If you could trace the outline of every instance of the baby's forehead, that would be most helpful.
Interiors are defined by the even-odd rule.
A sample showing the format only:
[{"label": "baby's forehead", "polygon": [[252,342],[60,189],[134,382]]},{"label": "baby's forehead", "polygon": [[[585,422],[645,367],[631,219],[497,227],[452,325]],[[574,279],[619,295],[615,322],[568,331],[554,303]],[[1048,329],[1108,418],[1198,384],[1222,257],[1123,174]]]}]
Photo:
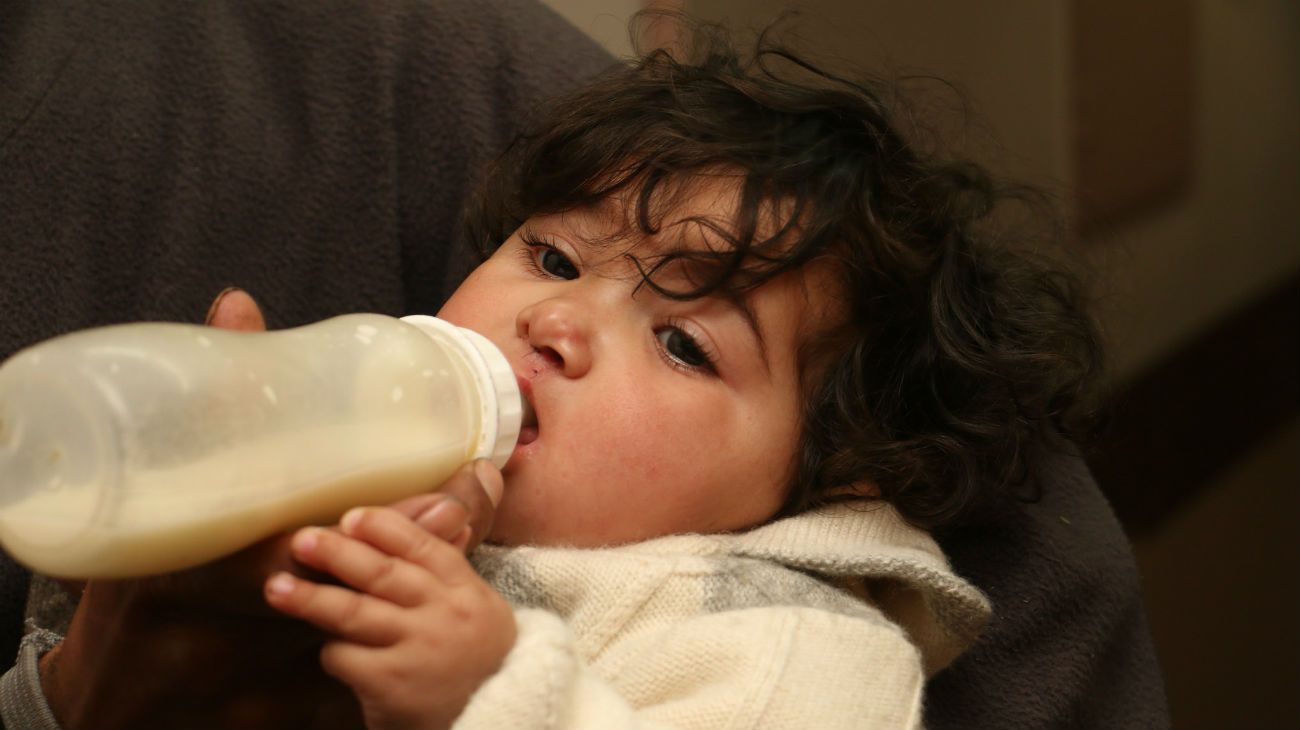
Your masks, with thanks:
[{"label": "baby's forehead", "polygon": [[795,214],[793,201],[781,199],[761,199],[748,203],[745,199],[746,176],[740,171],[708,171],[682,174],[652,182],[641,181],[618,189],[593,204],[561,213],[575,227],[586,229],[589,243],[623,243],[624,252],[634,249],[643,254],[665,254],[684,251],[710,252],[724,254],[734,251],[738,240],[781,246],[781,239],[788,245],[798,238],[800,228],[792,220]]}]

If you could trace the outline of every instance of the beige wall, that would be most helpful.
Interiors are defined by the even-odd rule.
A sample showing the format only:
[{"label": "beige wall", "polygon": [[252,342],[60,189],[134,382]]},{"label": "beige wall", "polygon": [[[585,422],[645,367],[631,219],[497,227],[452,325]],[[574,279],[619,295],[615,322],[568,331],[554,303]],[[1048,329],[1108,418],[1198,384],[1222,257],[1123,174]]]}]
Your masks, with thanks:
[{"label": "beige wall", "polygon": [[[1065,12],[1061,3],[1038,0],[1002,0],[993,4],[960,2],[956,0],[914,0],[905,3],[894,0],[687,0],[687,9],[703,18],[725,20],[735,28],[759,27],[789,8],[798,8],[800,16],[795,22],[803,45],[830,63],[840,60],[886,76],[916,72],[930,73],[957,85],[987,125],[950,124],[957,145],[982,158],[999,160],[1001,169],[1049,186],[1068,177],[1064,124],[1068,100],[1060,81],[1065,72]],[[936,103],[953,102],[952,94],[941,95],[938,84],[920,87]]]},{"label": "beige wall", "polygon": [[620,57],[630,55],[631,49],[627,28],[629,20],[634,13],[642,7],[642,0],[543,0],[544,4],[548,5],[574,25],[581,29],[615,55]]},{"label": "beige wall", "polygon": [[1114,299],[1107,303],[1108,322],[1121,372],[1134,371],[1300,270],[1300,5],[1290,0],[1203,0],[1195,3],[1198,59],[1195,66],[1194,179],[1188,196],[1176,204],[1115,231],[1105,240],[1091,242],[1094,254],[1113,275]]}]

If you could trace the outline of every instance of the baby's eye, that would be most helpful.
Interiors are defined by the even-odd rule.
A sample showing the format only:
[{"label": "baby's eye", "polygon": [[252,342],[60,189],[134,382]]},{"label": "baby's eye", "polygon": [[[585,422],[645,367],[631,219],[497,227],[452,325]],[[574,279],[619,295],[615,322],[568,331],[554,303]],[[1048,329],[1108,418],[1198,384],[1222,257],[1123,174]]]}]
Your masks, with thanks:
[{"label": "baby's eye", "polygon": [[655,334],[665,354],[676,363],[691,369],[703,369],[712,370],[713,364],[710,354],[699,344],[697,340],[674,325],[657,330]]},{"label": "baby's eye", "polygon": [[572,280],[578,278],[579,274],[578,270],[568,257],[552,246],[547,245],[542,247],[537,256],[538,265],[542,270],[551,275],[566,280]]}]

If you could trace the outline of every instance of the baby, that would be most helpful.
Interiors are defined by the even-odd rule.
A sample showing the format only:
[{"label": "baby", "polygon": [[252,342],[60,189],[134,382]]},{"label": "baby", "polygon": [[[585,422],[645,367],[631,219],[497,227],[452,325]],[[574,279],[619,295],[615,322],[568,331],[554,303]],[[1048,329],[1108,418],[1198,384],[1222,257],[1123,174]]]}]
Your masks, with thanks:
[{"label": "baby", "polygon": [[266,584],[269,604],[335,635],[320,656],[325,670],[353,688],[369,728],[920,727],[924,683],[974,641],[990,610],[982,594],[952,572],[927,531],[1004,500],[1070,410],[1096,364],[1095,338],[1068,279],[982,240],[976,225],[998,198],[982,170],[925,157],[894,126],[878,92],[819,71],[782,49],[765,45],[747,65],[716,35],[704,34],[696,62],[654,53],[567,96],[533,133],[520,139],[491,172],[471,221],[472,235],[492,252],[445,304],[439,316],[490,337],[510,359],[534,414],[504,470],[504,492],[488,542],[469,558],[390,508],[353,509],[335,530],[308,528],[294,536],[295,558],[339,580],[331,585],[278,574]]}]

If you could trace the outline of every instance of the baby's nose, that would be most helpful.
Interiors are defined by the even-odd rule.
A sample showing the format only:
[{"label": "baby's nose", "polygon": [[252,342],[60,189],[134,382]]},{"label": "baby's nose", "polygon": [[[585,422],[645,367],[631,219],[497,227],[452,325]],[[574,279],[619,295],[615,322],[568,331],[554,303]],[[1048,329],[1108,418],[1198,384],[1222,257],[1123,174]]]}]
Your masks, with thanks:
[{"label": "baby's nose", "polygon": [[589,314],[578,309],[575,303],[561,298],[553,298],[536,303],[521,310],[516,320],[517,334],[535,349],[544,365],[561,370],[566,377],[574,378],[583,376],[590,368],[592,363]]}]

